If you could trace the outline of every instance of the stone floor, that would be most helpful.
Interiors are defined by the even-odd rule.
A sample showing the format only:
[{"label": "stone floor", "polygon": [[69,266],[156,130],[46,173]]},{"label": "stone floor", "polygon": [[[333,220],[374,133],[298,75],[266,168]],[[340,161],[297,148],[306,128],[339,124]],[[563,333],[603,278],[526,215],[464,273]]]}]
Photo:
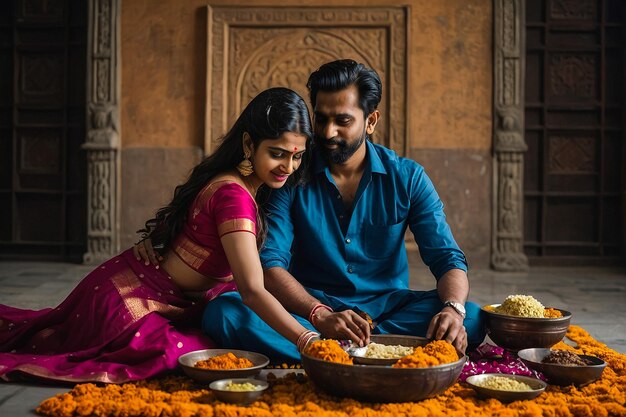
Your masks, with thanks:
[{"label": "stone floor", "polygon": [[[583,326],[594,337],[621,353],[626,353],[626,269],[575,268],[534,268],[526,273],[499,273],[488,270],[472,271],[470,275],[471,285],[470,299],[482,305],[501,302],[508,294],[531,294],[548,306],[561,308],[573,312],[572,324]],[[90,267],[79,265],[54,263],[8,262],[0,262],[0,303],[24,308],[35,309],[57,305],[86,273],[90,271]],[[33,384],[0,382],[0,416],[21,417],[34,415],[34,410],[41,401],[58,393],[66,392],[69,388],[61,386],[46,386]],[[421,266],[411,266],[411,287],[415,289],[430,289],[434,287],[433,277]]]}]

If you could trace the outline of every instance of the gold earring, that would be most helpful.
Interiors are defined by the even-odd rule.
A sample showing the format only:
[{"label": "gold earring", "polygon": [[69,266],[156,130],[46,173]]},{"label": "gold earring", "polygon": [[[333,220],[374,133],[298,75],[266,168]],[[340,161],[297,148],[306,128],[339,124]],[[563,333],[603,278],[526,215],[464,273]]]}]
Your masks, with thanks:
[{"label": "gold earring", "polygon": [[252,164],[249,158],[250,158],[250,153],[247,149],[244,152],[244,159],[238,164],[236,168],[242,176],[246,177],[250,175],[254,172]]}]

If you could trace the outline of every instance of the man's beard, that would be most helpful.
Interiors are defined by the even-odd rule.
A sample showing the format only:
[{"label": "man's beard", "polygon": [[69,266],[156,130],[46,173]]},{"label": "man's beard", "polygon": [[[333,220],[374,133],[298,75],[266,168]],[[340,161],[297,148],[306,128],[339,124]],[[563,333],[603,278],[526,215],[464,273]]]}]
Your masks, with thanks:
[{"label": "man's beard", "polygon": [[[317,147],[326,161],[327,163],[342,164],[346,162],[370,136],[364,130],[361,136],[351,144],[348,144],[345,139],[338,137],[327,139],[316,135],[315,140]],[[331,149],[326,146],[328,144],[334,144],[338,146],[334,149]]]}]

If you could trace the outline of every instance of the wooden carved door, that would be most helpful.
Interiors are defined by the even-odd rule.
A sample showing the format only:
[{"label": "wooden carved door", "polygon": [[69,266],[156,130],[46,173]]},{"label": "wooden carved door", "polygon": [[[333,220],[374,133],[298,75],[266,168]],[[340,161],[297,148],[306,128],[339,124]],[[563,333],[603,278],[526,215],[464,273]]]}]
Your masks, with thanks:
[{"label": "wooden carved door", "polygon": [[85,251],[86,229],[86,163],[84,153],[80,147],[85,137],[87,2],[66,0],[8,0],[0,2],[0,258],[25,258],[79,261]]},{"label": "wooden carved door", "polygon": [[560,265],[620,262],[624,254],[624,200],[625,180],[624,108],[625,86],[624,72],[625,6],[623,0],[526,0],[526,40],[525,139],[528,146],[524,169],[525,251],[531,263]]}]

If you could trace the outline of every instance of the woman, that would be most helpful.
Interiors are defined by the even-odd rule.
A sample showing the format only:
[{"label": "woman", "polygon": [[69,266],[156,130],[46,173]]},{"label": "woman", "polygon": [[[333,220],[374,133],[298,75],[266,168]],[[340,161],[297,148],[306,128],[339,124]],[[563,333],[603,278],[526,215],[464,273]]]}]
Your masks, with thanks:
[{"label": "woman", "polygon": [[312,135],[308,111],[302,98],[287,88],[272,88],[261,93],[250,102],[214,153],[195,167],[186,183],[177,187],[170,204],[160,209],[143,231],[155,245],[162,245],[165,255],[160,268],[138,262],[130,249],[99,266],[85,278],[57,308],[34,312],[0,305],[0,368],[0,376],[7,381],[19,373],[46,379],[74,382],[95,381],[118,383],[147,378],[175,368],[180,355],[193,350],[215,347],[197,328],[205,303],[223,292],[238,290],[247,304],[264,320],[301,349],[316,335],[299,324],[263,286],[263,275],[257,249],[263,240],[263,226],[254,198],[260,186],[282,187],[288,180],[297,185],[304,170],[296,171],[301,164]]}]

